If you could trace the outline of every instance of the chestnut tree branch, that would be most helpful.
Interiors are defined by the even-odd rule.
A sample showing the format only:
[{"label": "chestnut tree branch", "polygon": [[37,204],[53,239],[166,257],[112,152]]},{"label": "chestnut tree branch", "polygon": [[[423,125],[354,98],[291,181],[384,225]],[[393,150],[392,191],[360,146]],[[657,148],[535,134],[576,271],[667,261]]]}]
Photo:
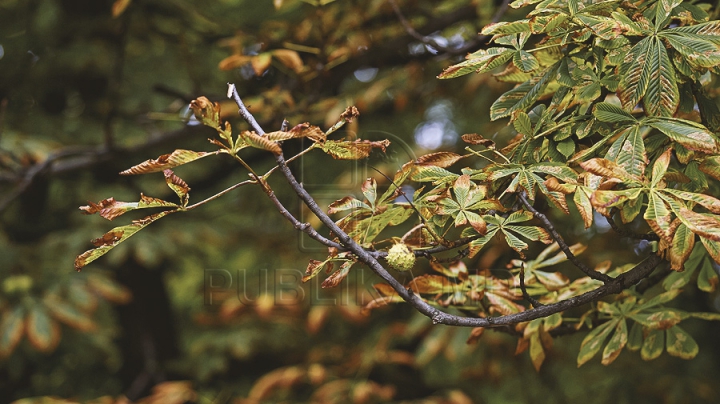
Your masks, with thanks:
[{"label": "chestnut tree branch", "polygon": [[[330,218],[297,180],[287,165],[283,154],[275,155],[278,167],[288,183],[302,201],[339,240],[339,244],[350,251],[394,289],[402,299],[410,304],[417,310],[431,319],[434,324],[441,324],[472,327],[493,327],[511,325],[540,318],[594,301],[611,294],[615,294],[635,284],[646,277],[664,260],[660,257],[653,254],[630,270],[613,279],[608,277],[608,282],[594,290],[556,303],[535,307],[531,309],[513,314],[496,317],[478,318],[458,316],[441,311],[424,300],[417,294],[403,285],[389,273],[372,253],[366,250],[357,243]],[[265,133],[250,114],[245,110],[249,117],[248,123],[259,133]],[[238,107],[243,111],[241,98],[237,95]],[[233,96],[238,94],[231,85]]]}]

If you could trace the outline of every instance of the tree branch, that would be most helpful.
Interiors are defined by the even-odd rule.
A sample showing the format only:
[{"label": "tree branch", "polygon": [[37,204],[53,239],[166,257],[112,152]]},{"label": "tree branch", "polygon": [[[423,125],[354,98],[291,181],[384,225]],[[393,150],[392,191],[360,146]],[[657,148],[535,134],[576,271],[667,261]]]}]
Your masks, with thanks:
[{"label": "tree branch", "polygon": [[[443,312],[429,304],[411,290],[406,288],[387,271],[378,261],[373,254],[364,249],[339,227],[320,207],[314,199],[297,180],[288,167],[282,154],[275,156],[277,164],[288,183],[302,201],[320,220],[327,227],[339,238],[340,244],[352,252],[359,260],[367,265],[396,291],[400,297],[411,305],[417,310],[431,319],[434,324],[441,324],[472,327],[494,327],[515,324],[540,318],[594,301],[608,295],[618,293],[645,278],[663,261],[661,257],[653,254],[629,271],[613,279],[611,278],[603,285],[596,289],[578,296],[555,303],[537,307],[524,311],[504,316],[481,318],[462,317]],[[258,133],[265,133],[247,111],[249,117],[248,122]],[[238,96],[236,100],[242,112],[242,102]],[[238,93],[233,90],[234,96]]]},{"label": "tree branch", "polygon": [[539,219],[545,229],[557,243],[568,259],[570,261],[584,273],[591,278],[606,283],[610,282],[614,279],[587,266],[576,257],[562,237],[557,231],[554,226],[546,216],[535,209],[529,202],[523,192],[518,194],[518,195],[522,203],[528,211],[534,214],[535,218]]}]

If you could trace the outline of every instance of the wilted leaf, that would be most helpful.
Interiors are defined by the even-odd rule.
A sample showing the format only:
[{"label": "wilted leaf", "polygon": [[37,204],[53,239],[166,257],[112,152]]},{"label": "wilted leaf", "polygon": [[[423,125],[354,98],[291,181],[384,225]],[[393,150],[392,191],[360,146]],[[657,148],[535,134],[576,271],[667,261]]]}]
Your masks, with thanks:
[{"label": "wilted leaf", "polygon": [[213,128],[220,129],[220,104],[213,102],[203,96],[190,102],[190,107],[193,111],[195,116],[202,124]]},{"label": "wilted leaf", "polygon": [[151,159],[120,172],[121,175],[132,175],[143,174],[162,171],[185,164],[216,153],[198,152],[187,150],[179,149],[169,154],[162,155],[156,159]]},{"label": "wilted leaf", "polygon": [[435,166],[439,167],[446,168],[454,164],[458,161],[464,157],[455,153],[449,152],[439,152],[435,153],[429,154],[419,157],[414,163],[419,166],[422,165],[426,165]]},{"label": "wilted leaf", "polygon": [[101,217],[111,220],[131,210],[147,208],[162,207],[177,208],[179,205],[156,198],[148,197],[141,193],[141,198],[139,202],[119,202],[112,198],[104,199],[96,204],[92,202],[88,201],[89,205],[78,208],[85,214],[92,214],[99,213]]},{"label": "wilted leaf", "polygon": [[187,183],[179,177],[173,173],[173,171],[168,169],[163,171],[165,178],[166,182],[169,188],[173,190],[179,198],[181,202],[182,206],[186,206],[189,200],[189,194],[190,188]]},{"label": "wilted leaf", "polygon": [[97,246],[97,248],[89,250],[78,256],[75,261],[75,268],[79,271],[83,267],[104,255],[117,245],[123,242],[136,233],[151,223],[171,213],[175,212],[175,210],[168,210],[147,217],[143,219],[134,221],[131,225],[128,225],[114,228],[100,238],[93,240],[93,244]]},{"label": "wilted leaf", "polygon": [[481,145],[489,149],[495,148],[495,142],[489,139],[486,139],[482,136],[473,132],[472,134],[465,134],[461,137],[464,142],[475,145]]},{"label": "wilted leaf", "polygon": [[254,132],[249,131],[245,131],[240,134],[241,139],[245,141],[249,146],[256,148],[269,151],[276,155],[282,154],[282,150],[280,146],[277,142],[271,140],[265,136],[260,136]]}]

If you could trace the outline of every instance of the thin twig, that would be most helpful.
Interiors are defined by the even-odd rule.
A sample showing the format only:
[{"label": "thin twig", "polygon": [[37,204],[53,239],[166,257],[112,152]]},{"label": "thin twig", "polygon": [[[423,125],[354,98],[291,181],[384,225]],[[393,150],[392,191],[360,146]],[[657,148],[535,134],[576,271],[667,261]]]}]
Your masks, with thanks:
[{"label": "thin twig", "polygon": [[242,186],[258,182],[254,180],[246,180],[236,184],[216,194],[201,201],[186,207],[184,210],[187,211],[194,209],[211,201],[216,199],[233,190]]},{"label": "thin twig", "polygon": [[421,34],[416,31],[405,17],[397,4],[394,0],[388,0],[392,7],[396,15],[405,29],[408,34],[419,41],[425,44],[433,47],[437,49],[438,51],[447,52],[450,50],[443,45],[437,42],[433,37],[427,36]]},{"label": "thin twig", "polygon": [[606,218],[612,229],[621,236],[639,240],[656,241],[660,240],[659,236],[653,233],[640,234],[623,228],[619,227],[612,217],[616,209],[612,209],[610,216],[607,216]]},{"label": "thin twig", "polygon": [[520,269],[519,276],[520,289],[521,289],[524,299],[528,301],[534,307],[539,307],[544,305],[534,298],[530,296],[526,289],[525,280],[525,268],[524,262]]},{"label": "thin twig", "polygon": [[[395,290],[401,298],[432,320],[434,324],[442,324],[473,327],[492,327],[509,325],[544,317],[597,300],[605,296],[618,293],[645,278],[664,260],[660,257],[653,254],[629,271],[622,274],[594,290],[559,302],[530,309],[522,312],[496,317],[478,318],[462,317],[443,312],[425,301],[411,290],[407,289],[386,270],[373,255],[358,244],[331,219],[297,180],[288,167],[282,154],[276,156],[276,161],[291,188],[312,212],[339,238],[340,244],[348,249]],[[253,118],[249,123],[255,122]]]},{"label": "thin twig", "polygon": [[554,226],[546,216],[535,209],[530,203],[524,193],[519,193],[518,196],[525,208],[533,214],[538,219],[539,219],[543,226],[550,234],[553,239],[557,243],[568,259],[570,261],[584,273],[591,278],[606,283],[610,282],[614,279],[605,274],[599,272],[587,266],[576,257],[562,237],[557,231]]}]

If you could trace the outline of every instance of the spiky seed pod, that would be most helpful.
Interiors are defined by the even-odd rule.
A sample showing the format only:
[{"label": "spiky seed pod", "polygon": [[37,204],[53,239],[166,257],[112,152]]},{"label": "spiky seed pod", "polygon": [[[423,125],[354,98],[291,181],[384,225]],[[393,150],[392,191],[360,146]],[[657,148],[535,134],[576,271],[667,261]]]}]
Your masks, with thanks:
[{"label": "spiky seed pod", "polygon": [[415,260],[415,256],[412,250],[408,246],[403,243],[397,243],[389,249],[386,259],[389,265],[393,268],[399,271],[405,271],[410,270],[414,266]]}]

